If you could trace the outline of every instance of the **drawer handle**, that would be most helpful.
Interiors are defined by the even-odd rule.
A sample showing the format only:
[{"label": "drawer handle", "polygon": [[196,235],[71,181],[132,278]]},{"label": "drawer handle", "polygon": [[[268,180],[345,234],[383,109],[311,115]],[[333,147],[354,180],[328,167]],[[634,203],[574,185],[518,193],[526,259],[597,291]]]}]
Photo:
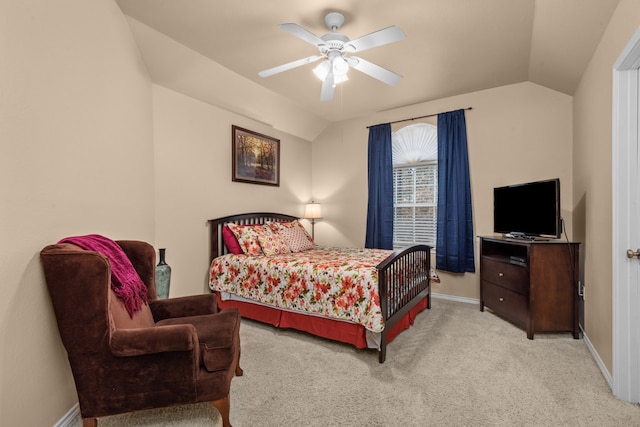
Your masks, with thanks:
[{"label": "drawer handle", "polygon": [[500,272],[498,274],[499,277],[503,277],[504,275],[504,273]]},{"label": "drawer handle", "polygon": [[502,298],[501,296],[499,299],[500,302],[503,302],[504,300],[503,296]]}]

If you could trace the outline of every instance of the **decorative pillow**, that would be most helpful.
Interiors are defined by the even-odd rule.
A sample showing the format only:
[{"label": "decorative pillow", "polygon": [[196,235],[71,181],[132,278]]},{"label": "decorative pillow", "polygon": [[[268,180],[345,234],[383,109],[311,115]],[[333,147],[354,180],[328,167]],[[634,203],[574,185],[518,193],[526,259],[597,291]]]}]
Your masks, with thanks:
[{"label": "decorative pillow", "polygon": [[259,229],[265,230],[263,225],[240,225],[229,223],[227,225],[236,238],[244,254],[254,256],[263,254],[258,238]]},{"label": "decorative pillow", "polygon": [[282,237],[276,232],[272,231],[271,227],[265,226],[264,228],[264,232],[260,232],[258,235],[258,239],[263,252],[266,256],[270,256],[279,254],[290,253],[289,247]]},{"label": "decorative pillow", "polygon": [[230,253],[238,255],[239,254],[243,254],[243,251],[237,239],[233,233],[226,224],[222,229],[222,234],[224,242],[226,246]]},{"label": "decorative pillow", "polygon": [[304,227],[296,220],[289,222],[273,222],[269,223],[269,227],[280,235],[286,243],[291,251],[292,252],[299,252],[315,248],[315,244],[313,240],[306,231]]},{"label": "decorative pillow", "polygon": [[277,222],[267,221],[265,225],[266,225],[274,232],[280,234],[280,231],[284,228],[289,228],[293,226],[293,222]]}]

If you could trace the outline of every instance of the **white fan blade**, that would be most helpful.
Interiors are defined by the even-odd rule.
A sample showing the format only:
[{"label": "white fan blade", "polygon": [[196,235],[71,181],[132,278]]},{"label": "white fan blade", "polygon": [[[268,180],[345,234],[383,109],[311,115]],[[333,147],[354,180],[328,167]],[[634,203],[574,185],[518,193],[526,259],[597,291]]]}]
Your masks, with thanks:
[{"label": "white fan blade", "polygon": [[331,69],[323,81],[321,92],[321,101],[327,101],[333,99],[334,91],[334,75]]},{"label": "white fan blade", "polygon": [[383,82],[391,86],[396,86],[403,77],[395,73],[370,62],[358,57],[352,56],[348,58],[348,62],[351,67],[370,76]]},{"label": "white fan blade", "polygon": [[262,77],[266,77],[285,71],[304,65],[311,63],[323,57],[318,55],[314,55],[306,58],[301,59],[285,64],[261,71],[257,74]]},{"label": "white fan blade", "polygon": [[280,24],[280,28],[305,41],[316,46],[323,46],[327,43],[322,39],[297,24],[293,23],[283,23],[285,24]]},{"label": "white fan blade", "polygon": [[402,30],[395,26],[391,26],[350,41],[346,43],[343,49],[346,52],[360,52],[364,50],[402,40],[407,37]]}]

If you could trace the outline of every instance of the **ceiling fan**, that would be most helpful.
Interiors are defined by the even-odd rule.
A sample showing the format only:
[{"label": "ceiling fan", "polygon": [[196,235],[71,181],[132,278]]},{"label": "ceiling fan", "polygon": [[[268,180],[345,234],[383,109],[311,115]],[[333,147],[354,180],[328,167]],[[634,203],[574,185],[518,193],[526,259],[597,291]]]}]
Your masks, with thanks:
[{"label": "ceiling fan", "polygon": [[344,16],[336,12],[331,12],[325,16],[324,23],[332,32],[319,37],[295,23],[289,23],[279,24],[282,29],[307,42],[317,47],[319,54],[311,56],[265,70],[258,73],[261,77],[266,77],[323,59],[321,63],[313,70],[315,75],[322,81],[321,101],[327,101],[333,99],[335,85],[348,79],[347,74],[349,68],[353,68],[389,85],[394,86],[400,81],[401,76],[377,65],[351,54],[375,47],[399,41],[406,37],[402,30],[395,26],[391,26],[352,40],[337,31],[344,24]]}]

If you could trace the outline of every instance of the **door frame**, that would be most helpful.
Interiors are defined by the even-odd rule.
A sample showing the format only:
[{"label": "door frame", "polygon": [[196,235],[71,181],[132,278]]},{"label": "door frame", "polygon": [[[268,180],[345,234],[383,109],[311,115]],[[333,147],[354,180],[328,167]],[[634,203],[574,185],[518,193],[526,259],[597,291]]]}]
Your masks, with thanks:
[{"label": "door frame", "polygon": [[639,277],[640,263],[638,259],[629,260],[625,254],[627,249],[640,247],[640,217],[638,168],[639,120],[638,115],[640,64],[640,28],[630,40],[613,66],[612,173],[613,221],[612,225],[613,319],[612,355],[613,359],[612,388],[613,394],[620,399],[635,403],[640,402],[640,301]]}]

